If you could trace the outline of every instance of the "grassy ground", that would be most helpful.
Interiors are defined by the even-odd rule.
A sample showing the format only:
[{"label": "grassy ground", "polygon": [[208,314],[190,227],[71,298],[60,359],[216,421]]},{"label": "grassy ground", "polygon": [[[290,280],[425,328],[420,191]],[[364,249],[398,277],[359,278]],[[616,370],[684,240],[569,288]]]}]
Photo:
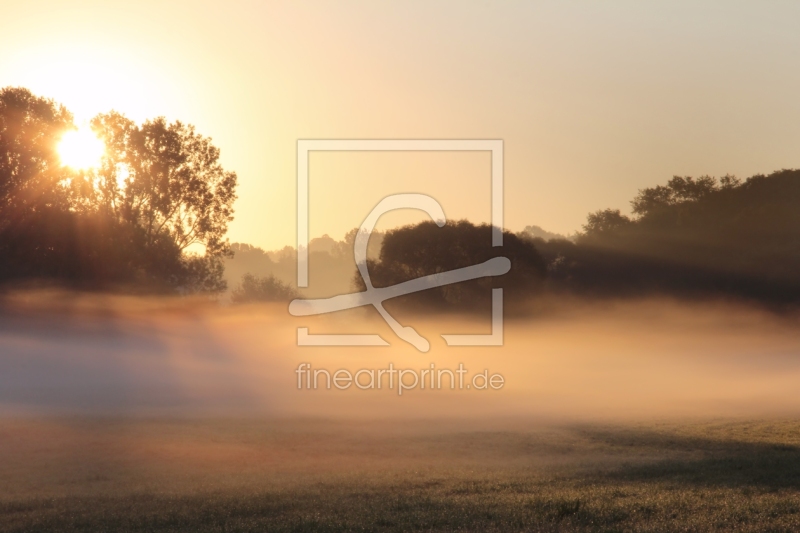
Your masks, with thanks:
[{"label": "grassy ground", "polygon": [[754,422],[737,421],[559,426],[520,422],[468,423],[443,422],[339,423],[316,421],[65,419],[4,419],[0,425],[0,531],[677,531],[800,531],[800,422],[786,420]]}]

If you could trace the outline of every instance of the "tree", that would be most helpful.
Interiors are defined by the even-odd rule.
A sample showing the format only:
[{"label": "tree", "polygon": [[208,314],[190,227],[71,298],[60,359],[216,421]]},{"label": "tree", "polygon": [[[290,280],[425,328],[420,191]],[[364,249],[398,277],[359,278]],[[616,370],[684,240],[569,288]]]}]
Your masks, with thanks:
[{"label": "tree", "polygon": [[[146,250],[162,250],[170,245],[177,250],[180,264],[176,264],[169,275],[171,283],[186,291],[218,292],[227,288],[223,278],[223,258],[232,255],[225,236],[228,224],[233,218],[233,206],[237,177],[234,172],[225,171],[219,162],[220,152],[209,139],[196,133],[193,126],[177,122],[169,123],[162,117],[138,125],[121,114],[112,112],[95,118],[91,123],[107,145],[106,155],[95,177],[97,198],[89,203],[123,224],[138,228],[135,237]],[[204,248],[204,256],[187,252],[193,244]]]},{"label": "tree", "polygon": [[[55,149],[63,133],[75,127],[68,111],[51,100],[37,97],[24,88],[5,88],[0,95],[0,282],[15,279],[46,279],[99,287],[124,285],[145,290],[215,291],[224,290],[222,258],[231,253],[225,235],[232,217],[237,177],[219,164],[219,150],[191,126],[176,122],[168,124],[162,117],[139,125],[117,113],[97,116],[91,126],[106,143],[106,153],[99,169],[75,170],[62,166]],[[203,255],[192,249],[203,248]]]},{"label": "tree", "polygon": [[162,116],[138,126],[132,121],[117,113],[97,116],[91,123],[106,143],[107,154],[99,174],[104,206],[112,210],[118,217],[141,227],[149,244],[166,232],[182,252],[192,245],[201,244],[208,256],[219,256],[229,253],[229,246],[224,237],[229,223],[232,219],[237,177],[234,172],[225,171],[219,163],[220,150],[211,144],[211,140],[196,133],[193,126],[175,122],[168,124]]},{"label": "tree", "polygon": [[635,199],[631,203],[634,213],[640,216],[646,216],[660,211],[665,208],[687,202],[695,202],[717,191],[736,187],[740,185],[740,180],[734,176],[727,175],[718,180],[709,176],[702,176],[698,178],[675,176],[664,186],[658,186],[641,190]]},{"label": "tree", "polygon": [[630,218],[621,214],[620,210],[605,209],[589,214],[587,218],[587,223],[583,226],[584,234],[583,238],[591,238],[605,236],[631,224],[632,222]]},{"label": "tree", "polygon": [[[465,220],[449,222],[442,227],[430,221],[389,231],[385,234],[380,252],[380,260],[367,260],[371,278],[375,287],[384,287],[428,275],[474,265],[499,256],[509,257],[512,271],[500,277],[484,278],[428,290],[413,297],[432,305],[453,304],[469,307],[482,308],[491,298],[491,288],[509,287],[515,290],[506,292],[507,300],[523,299],[535,293],[542,285],[546,270],[545,263],[532,245],[512,233],[504,232],[503,247],[492,247],[492,227],[485,224],[477,226]],[[363,280],[357,271],[354,279],[358,288],[364,290]]]},{"label": "tree", "polygon": [[48,99],[35,96],[27,89],[10,87],[0,90],[0,258],[0,279],[51,276],[70,269],[70,255],[65,238],[74,220],[69,210],[68,186],[72,173],[61,166],[55,147],[62,134],[73,127],[71,114],[63,107]]},{"label": "tree", "polygon": [[59,139],[67,130],[74,128],[71,114],[63,107],[51,100],[34,96],[28,89],[8,87],[0,90],[0,212],[5,226],[17,216],[47,207],[64,209],[66,205],[66,196],[62,181],[68,177],[60,163],[55,148]]},{"label": "tree", "polygon": [[234,303],[270,302],[279,301],[287,302],[297,297],[296,291],[290,286],[279,281],[272,275],[264,277],[258,277],[248,273],[242,276],[241,284],[232,291],[231,298]]}]

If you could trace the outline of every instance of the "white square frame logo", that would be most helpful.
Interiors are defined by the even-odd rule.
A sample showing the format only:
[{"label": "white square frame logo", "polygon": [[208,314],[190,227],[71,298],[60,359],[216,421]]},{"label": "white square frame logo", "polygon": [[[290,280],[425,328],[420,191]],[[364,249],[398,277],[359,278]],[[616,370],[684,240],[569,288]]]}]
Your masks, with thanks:
[{"label": "white square frame logo", "polygon": [[[464,152],[487,151],[491,153],[491,203],[492,247],[503,247],[503,139],[431,139],[425,140],[403,139],[394,140],[384,139],[298,139],[297,147],[297,287],[304,288],[308,286],[309,208],[309,156],[312,151],[363,152],[375,151],[442,152]],[[503,302],[502,289],[492,289],[492,333],[483,335],[442,335],[448,346],[499,346],[503,344]],[[299,346],[389,346],[386,341],[378,335],[308,334],[308,327],[299,327],[297,342]]]}]

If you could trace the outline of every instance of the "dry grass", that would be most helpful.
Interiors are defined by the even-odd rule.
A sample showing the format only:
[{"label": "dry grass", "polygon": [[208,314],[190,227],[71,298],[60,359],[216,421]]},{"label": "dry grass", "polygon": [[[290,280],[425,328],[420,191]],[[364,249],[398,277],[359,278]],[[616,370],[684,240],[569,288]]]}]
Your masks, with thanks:
[{"label": "dry grass", "polygon": [[5,531],[698,531],[797,531],[800,527],[800,422],[786,420],[554,426],[531,422],[352,422],[224,419],[214,420],[159,420],[96,418],[26,419],[3,419],[0,435],[0,530]]}]

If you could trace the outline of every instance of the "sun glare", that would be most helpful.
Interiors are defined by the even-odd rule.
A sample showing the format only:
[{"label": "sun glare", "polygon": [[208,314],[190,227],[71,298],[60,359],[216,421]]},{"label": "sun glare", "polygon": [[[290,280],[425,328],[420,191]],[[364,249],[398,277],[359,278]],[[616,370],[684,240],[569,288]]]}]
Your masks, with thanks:
[{"label": "sun glare", "polygon": [[86,128],[75,131],[70,131],[64,134],[58,146],[58,151],[61,163],[74,169],[86,169],[99,165],[101,158],[105,151],[105,147],[102,141],[96,137],[90,129]]}]

